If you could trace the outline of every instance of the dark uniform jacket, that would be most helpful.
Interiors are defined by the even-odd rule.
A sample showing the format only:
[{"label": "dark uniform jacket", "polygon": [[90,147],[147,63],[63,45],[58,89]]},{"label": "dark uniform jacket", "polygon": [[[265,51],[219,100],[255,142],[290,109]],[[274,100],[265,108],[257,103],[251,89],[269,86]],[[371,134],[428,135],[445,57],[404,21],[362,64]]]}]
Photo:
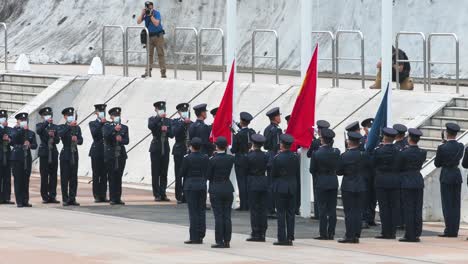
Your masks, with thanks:
[{"label": "dark uniform jacket", "polygon": [[[80,126],[73,127],[67,124],[63,124],[58,126],[58,130],[57,131],[63,145],[63,147],[60,153],[60,160],[71,160],[72,158],[72,140],[71,140],[73,135],[77,136],[77,140],[76,144],[78,145],[82,145],[83,143],[83,139],[82,135]],[[74,154],[78,159],[78,152],[77,150]]]},{"label": "dark uniform jacket", "polygon": [[[121,129],[118,133],[115,129],[116,124],[110,122],[105,124],[103,128],[104,146],[104,160],[107,161],[114,159],[118,155],[119,159],[127,159],[127,154],[125,146],[129,144],[129,133],[128,126],[121,124]],[[117,143],[116,138],[119,134],[122,138],[122,141]],[[116,148],[120,148],[120,151],[116,150]]]},{"label": "dark uniform jacket", "polygon": [[316,188],[321,189],[329,190],[334,189],[338,189],[338,181],[336,172],[338,165],[340,157],[340,153],[339,149],[332,147],[328,145],[322,145],[318,150],[313,153],[310,162],[310,173],[316,177]]},{"label": "dark uniform jacket", "polygon": [[13,148],[10,155],[10,160],[15,161],[24,161],[25,157],[25,153],[23,147],[24,143],[26,140],[30,142],[30,148],[26,152],[28,159],[31,159],[31,149],[37,149],[38,145],[37,146],[36,135],[33,131],[23,129],[19,127],[15,127],[10,129],[11,135],[10,133],[11,139],[10,144]]},{"label": "dark uniform jacket", "polygon": [[271,171],[273,180],[272,185],[272,191],[276,193],[286,194],[290,194],[295,195],[298,189],[297,186],[297,179],[300,178],[300,161],[298,156],[294,153],[290,151],[282,151],[273,158]]},{"label": "dark uniform jacket", "polygon": [[267,126],[264,131],[264,135],[266,139],[265,144],[264,142],[264,147],[267,151],[272,152],[276,154],[279,150],[279,142],[280,144],[279,138],[282,133],[282,130],[277,124],[271,123]]},{"label": "dark uniform jacket", "polygon": [[48,157],[49,151],[49,140],[50,138],[48,133],[51,129],[55,131],[55,135],[53,139],[52,148],[52,153],[53,157],[58,157],[58,151],[56,145],[60,142],[60,138],[57,132],[58,128],[58,125],[52,124],[46,121],[36,124],[36,132],[39,137],[41,142],[39,146],[38,155],[40,157]]},{"label": "dark uniform jacket", "polygon": [[93,138],[93,142],[89,152],[89,156],[91,157],[102,158],[104,155],[104,147],[103,134],[103,130],[104,122],[103,124],[99,119],[89,122],[89,127]]},{"label": "dark uniform jacket", "polygon": [[0,151],[0,165],[4,166],[3,165],[3,160],[5,155],[5,161],[6,159],[7,163],[10,158],[11,149],[10,142],[6,141],[7,142],[3,142],[3,137],[6,133],[11,139],[11,132],[12,128],[8,127],[1,128],[0,126],[0,142],[2,143]]},{"label": "dark uniform jacket", "polygon": [[367,190],[366,186],[366,176],[370,167],[370,163],[369,156],[359,148],[350,149],[341,155],[341,157],[337,171],[337,175],[343,175],[341,187],[341,191],[354,192],[364,192]]},{"label": "dark uniform jacket", "polygon": [[209,193],[230,193],[234,192],[234,188],[230,180],[230,176],[234,163],[234,157],[225,153],[216,153],[211,159],[210,157],[209,165],[207,173],[207,178],[209,181]]},{"label": "dark uniform jacket", "polygon": [[172,134],[175,138],[175,143],[172,150],[172,154],[175,155],[185,155],[187,152],[187,137],[188,129],[192,123],[186,124],[182,118],[177,118],[179,119],[174,119],[172,123]]},{"label": "dark uniform jacket", "polygon": [[235,154],[235,162],[237,166],[239,166],[246,167],[247,165],[246,159],[246,155],[251,147],[252,144],[250,138],[251,135],[255,134],[254,130],[250,128],[243,128],[238,131],[238,132],[233,138],[232,149],[231,147],[231,152]]},{"label": "dark uniform jacket", "polygon": [[463,144],[458,142],[454,140],[450,140],[445,143],[439,146],[438,147],[434,163],[437,168],[442,167],[440,178],[440,182],[446,184],[458,184],[462,183],[462,178],[461,173],[458,167],[461,160],[464,152],[464,148]]},{"label": "dark uniform jacket", "polygon": [[192,152],[184,157],[182,168],[180,174],[184,181],[184,191],[206,191],[206,187],[207,171],[209,164],[209,160],[208,156],[199,152]]},{"label": "dark uniform jacket", "polygon": [[[162,145],[164,144],[165,153],[169,153],[170,150],[168,138],[173,138],[172,129],[172,120],[169,118],[162,118],[158,116],[153,116],[148,119],[148,129],[150,129],[153,137],[150,147],[149,152],[155,152],[162,153]],[[160,128],[163,126],[167,126],[167,131],[164,136]]]},{"label": "dark uniform jacket", "polygon": [[393,144],[383,144],[376,148],[372,155],[372,165],[375,170],[375,188],[392,189],[396,189],[400,188],[401,183],[398,165],[397,163],[400,152],[397,147]]},{"label": "dark uniform jacket", "polygon": [[269,157],[266,153],[259,149],[250,152],[247,156],[248,186],[249,191],[267,191],[269,187],[268,179],[266,175],[267,166]]},{"label": "dark uniform jacket", "polygon": [[195,122],[190,125],[189,130],[189,134],[190,140],[196,137],[200,138],[202,141],[202,145],[200,151],[203,154],[211,155],[213,151],[213,144],[209,141],[211,131],[210,127],[203,122],[205,121],[197,119]]},{"label": "dark uniform jacket", "polygon": [[403,138],[402,140],[396,141],[394,142],[395,148],[396,146],[399,151],[400,151],[404,150],[407,145],[408,147],[408,143],[407,138]]},{"label": "dark uniform jacket", "polygon": [[399,157],[398,167],[399,167],[401,174],[401,188],[406,189],[420,189],[424,188],[424,182],[422,174],[420,172],[421,169],[426,160],[427,155],[427,151],[421,149],[416,145],[411,145],[402,150]]}]

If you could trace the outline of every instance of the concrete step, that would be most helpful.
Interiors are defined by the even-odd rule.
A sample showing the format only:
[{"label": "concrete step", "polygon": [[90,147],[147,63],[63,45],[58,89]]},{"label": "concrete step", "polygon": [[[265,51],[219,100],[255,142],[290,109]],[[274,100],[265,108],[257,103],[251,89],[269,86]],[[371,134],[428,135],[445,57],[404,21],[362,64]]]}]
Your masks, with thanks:
[{"label": "concrete step", "polygon": [[456,97],[458,98],[454,98],[454,106],[459,107],[468,107],[468,97],[464,98],[466,97]]},{"label": "concrete step", "polygon": [[[442,126],[423,126],[419,128],[423,134],[424,137],[435,137],[441,139],[441,132],[445,130],[445,126],[441,127]],[[465,129],[461,129],[461,133],[465,132],[466,131]]]},{"label": "concrete step", "polygon": [[458,124],[460,127],[465,129],[468,128],[468,118],[455,117],[447,116],[435,116],[430,119],[430,125],[433,126],[445,127],[445,124],[449,122],[452,122]]},{"label": "concrete step", "polygon": [[444,107],[442,110],[442,116],[447,116],[463,118],[468,118],[468,108],[462,107]]},{"label": "concrete step", "polygon": [[8,109],[12,111],[16,111],[22,107],[28,102],[26,101],[6,100],[0,99],[0,108],[3,109]]},{"label": "concrete step", "polygon": [[439,137],[427,137],[425,136],[421,137],[421,138],[418,144],[419,144],[419,146],[423,148],[425,147],[432,148],[437,148],[441,143],[442,145],[442,141],[439,134]]},{"label": "concrete step", "polygon": [[423,149],[427,151],[427,159],[430,159],[435,156],[437,149],[437,147],[421,147],[421,149]]},{"label": "concrete step", "polygon": [[19,92],[34,93],[38,94],[48,87],[48,85],[44,84],[35,84],[25,83],[5,82],[0,82],[0,90],[13,91]]},{"label": "concrete step", "polygon": [[2,76],[2,80],[6,82],[27,83],[32,84],[36,84],[49,85],[56,81],[59,78],[56,76],[45,75],[33,74],[9,73],[6,73]]},{"label": "concrete step", "polygon": [[25,101],[29,101],[33,99],[37,94],[36,93],[18,92],[16,91],[0,90],[0,100],[6,100]]}]

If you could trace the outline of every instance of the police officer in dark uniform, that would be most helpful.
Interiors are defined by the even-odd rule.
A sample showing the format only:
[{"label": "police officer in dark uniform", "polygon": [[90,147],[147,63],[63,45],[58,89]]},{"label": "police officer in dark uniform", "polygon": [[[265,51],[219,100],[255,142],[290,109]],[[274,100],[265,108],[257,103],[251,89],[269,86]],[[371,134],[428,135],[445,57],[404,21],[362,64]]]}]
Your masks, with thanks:
[{"label": "police officer in dark uniform", "polygon": [[372,165],[376,171],[375,178],[376,195],[378,200],[380,217],[382,225],[381,235],[376,237],[380,239],[396,239],[396,231],[399,220],[400,204],[400,176],[397,161],[398,161],[399,151],[397,147],[393,143],[395,137],[398,133],[395,129],[386,127],[382,129],[382,131],[384,136],[382,145],[376,148],[372,156]]},{"label": "police officer in dark uniform", "polygon": [[445,228],[444,233],[439,235],[442,237],[457,237],[459,229],[460,221],[461,195],[462,176],[459,167],[458,167],[463,156],[464,148],[463,144],[456,141],[457,134],[460,130],[459,124],[451,123],[446,123],[446,136],[447,142],[441,145],[439,145],[436,154],[434,164],[437,168],[441,168],[440,180],[440,184],[442,203],[442,207],[445,223]]},{"label": "police officer in dark uniform", "polygon": [[18,125],[11,129],[11,139],[10,143],[13,147],[10,157],[12,171],[14,179],[14,188],[17,207],[33,207],[29,202],[29,186],[31,171],[32,160],[31,153],[31,149],[37,149],[36,135],[34,132],[29,130],[28,121],[28,113],[20,113],[15,116]]},{"label": "police officer in dark uniform", "polygon": [[204,121],[205,121],[207,117],[207,113],[206,104],[200,104],[193,107],[196,117],[197,115],[197,120],[189,126],[189,135],[191,140],[196,137],[202,140],[200,151],[203,154],[210,156],[212,155],[212,144],[210,141],[210,136],[211,130],[210,126],[206,125]]},{"label": "police officer in dark uniform", "polygon": [[40,190],[43,203],[60,203],[56,199],[58,160],[58,151],[56,146],[60,141],[57,131],[58,126],[53,123],[53,112],[51,107],[46,107],[39,110],[39,114],[44,121],[36,124],[36,132],[41,141],[39,148],[38,154],[40,161],[40,167],[41,185]]},{"label": "police officer in dark uniform", "polygon": [[296,197],[295,196],[297,191],[297,178],[300,173],[300,161],[298,156],[289,150],[295,139],[289,134],[282,134],[280,137],[280,152],[273,158],[271,171],[272,179],[272,191],[275,198],[275,203],[277,207],[277,223],[278,227],[277,236],[277,240],[273,245],[286,246],[292,246],[294,238]]},{"label": "police officer in dark uniform", "polygon": [[251,236],[246,240],[252,242],[265,242],[265,236],[268,225],[267,218],[268,207],[267,202],[269,186],[268,180],[266,174],[267,166],[269,158],[266,152],[261,149],[266,139],[263,135],[255,134],[250,137],[253,144],[253,150],[247,154],[247,167],[249,199],[250,208]]},{"label": "police officer in dark uniform", "polygon": [[[394,124],[393,127],[398,133],[395,139],[394,145],[396,146],[399,151],[403,151],[406,147],[408,145],[408,141],[406,137],[406,132],[408,131],[407,127],[402,124]],[[403,198],[401,190],[400,191],[400,212],[398,225],[398,229],[404,229],[404,225],[405,221],[403,206]]]},{"label": "police officer in dark uniform", "polygon": [[93,177],[93,195],[96,203],[109,202],[106,198],[108,177],[107,170],[104,158],[103,126],[107,123],[106,114],[106,104],[97,104],[93,106],[95,107],[96,120],[90,121],[89,124],[90,131],[93,138],[93,142],[89,152],[89,156],[91,157],[91,161]]},{"label": "police officer in dark uniform", "polygon": [[[267,172],[269,182],[270,186],[272,182],[271,171],[272,163],[273,159],[279,151],[280,143],[280,137],[282,133],[282,129],[278,126],[281,122],[281,116],[279,107],[275,107],[270,110],[266,113],[270,120],[270,124],[266,127],[264,131],[264,135],[266,139],[264,146],[265,150],[267,150],[269,157],[269,162]],[[270,192],[268,199],[268,204],[269,216],[273,218],[275,217],[275,200],[272,194]]]},{"label": "police officer in dark uniform", "polygon": [[[361,128],[360,130],[359,122],[357,121],[350,123],[349,125],[345,127],[345,130],[348,132],[353,132],[360,133]],[[360,143],[360,149],[361,151],[365,151],[365,143],[363,139],[364,138],[361,138]]]},{"label": "police officer in dark uniform", "polygon": [[190,231],[190,239],[184,242],[186,244],[202,244],[206,231],[206,200],[207,196],[206,191],[207,188],[206,183],[207,171],[210,161],[207,155],[200,152],[203,142],[200,138],[194,137],[191,141],[191,152],[184,157],[182,168],[180,174],[184,183],[184,191],[188,206],[190,225],[189,229]]},{"label": "police officer in dark uniform", "polygon": [[[369,228],[369,226],[376,226],[375,219],[376,198],[375,189],[375,179],[374,181],[375,175],[374,170],[371,166],[369,169],[362,172],[366,183],[366,191],[364,201],[362,228]],[[362,139],[360,140],[360,144],[366,145],[370,131],[374,122],[374,118],[368,118],[360,122],[364,132]],[[366,149],[367,154],[374,151]]]},{"label": "police officer in dark uniform", "polygon": [[400,168],[401,176],[402,205],[405,219],[405,236],[398,240],[402,242],[420,242],[419,238],[422,232],[422,221],[423,199],[424,180],[420,171],[426,160],[427,152],[419,148],[417,144],[423,134],[417,129],[412,128],[408,130],[409,136],[408,144],[400,155],[398,166]]},{"label": "police officer in dark uniform", "polygon": [[183,158],[187,154],[190,143],[190,139],[188,129],[192,122],[190,119],[190,111],[188,103],[181,103],[176,106],[180,118],[174,119],[172,126],[172,133],[175,138],[175,142],[172,150],[172,154],[174,159],[175,185],[175,195],[178,203],[184,203],[185,199],[183,193],[183,184],[182,179],[179,172],[182,166]]},{"label": "police officer in dark uniform", "polygon": [[[317,134],[312,140],[311,146],[310,147],[307,153],[307,158],[311,158],[314,151],[316,151],[320,148],[321,142],[321,133],[322,129],[328,128],[330,127],[330,123],[328,121],[324,120],[319,120],[316,122],[317,128]],[[311,218],[318,220],[319,218],[318,196],[317,195],[318,191],[316,188],[316,175],[312,175],[313,192],[314,200],[314,216]]]},{"label": "police officer in dark uniform", "polygon": [[79,206],[80,204],[76,202],[77,189],[78,185],[78,162],[79,160],[77,146],[82,145],[83,141],[81,130],[77,122],[75,114],[75,110],[73,107],[69,107],[62,110],[62,113],[66,122],[65,124],[59,125],[57,131],[61,141],[62,141],[63,147],[60,153],[60,172],[61,180],[62,202],[63,206]]},{"label": "police officer in dark uniform", "polygon": [[10,159],[11,149],[10,145],[11,135],[11,129],[8,125],[7,119],[8,117],[8,112],[5,110],[0,110],[0,137],[2,140],[2,148],[0,151],[0,204],[15,204],[11,200],[11,168]]},{"label": "police officer in dark uniform", "polygon": [[254,130],[248,127],[253,117],[250,113],[244,112],[240,112],[240,129],[234,136],[232,145],[231,152],[235,154],[235,170],[237,183],[239,191],[240,207],[236,210],[242,211],[246,211],[249,209],[248,200],[248,185],[247,181],[248,167],[247,155],[252,146],[251,139],[251,135],[255,134]]},{"label": "police officer in dark uniform", "polygon": [[110,205],[124,205],[125,203],[121,200],[122,190],[122,179],[126,163],[127,157],[125,146],[129,144],[129,128],[125,125],[121,124],[121,107],[114,107],[108,111],[111,119],[110,122],[106,123],[103,128],[104,144],[104,158],[106,165],[109,178],[109,187]]},{"label": "police officer in dark uniform", "polygon": [[338,240],[339,243],[359,243],[359,239],[361,234],[361,225],[362,215],[364,208],[364,201],[366,193],[366,184],[365,173],[362,172],[369,170],[370,165],[368,155],[364,152],[360,151],[360,142],[362,138],[362,134],[355,132],[348,132],[347,135],[348,140],[347,141],[348,148],[345,153],[342,154],[337,171],[337,175],[343,175],[341,190],[345,216],[346,233],[343,239]]},{"label": "police officer in dark uniform", "polygon": [[166,101],[159,101],[153,104],[157,115],[153,116],[148,119],[148,129],[150,129],[153,137],[149,150],[151,158],[152,188],[155,201],[170,201],[167,197],[166,193],[167,185],[167,179],[170,150],[168,138],[173,138],[172,129],[172,120],[166,117]]},{"label": "police officer in dark uniform", "polygon": [[229,248],[232,233],[231,212],[234,188],[229,178],[233,167],[235,158],[225,152],[228,144],[226,138],[221,136],[217,138],[215,142],[216,148],[216,153],[210,160],[207,175],[209,182],[210,203],[211,203],[215,219],[215,237],[216,243],[210,247],[214,248]]},{"label": "police officer in dark uniform", "polygon": [[332,147],[333,141],[335,134],[332,129],[324,128],[321,132],[321,147],[316,151],[312,155],[310,163],[310,173],[316,177],[316,188],[318,192],[318,203],[320,215],[320,236],[315,238],[319,240],[334,240],[336,222],[337,220],[336,215],[338,180],[336,171],[340,158],[340,150]]}]

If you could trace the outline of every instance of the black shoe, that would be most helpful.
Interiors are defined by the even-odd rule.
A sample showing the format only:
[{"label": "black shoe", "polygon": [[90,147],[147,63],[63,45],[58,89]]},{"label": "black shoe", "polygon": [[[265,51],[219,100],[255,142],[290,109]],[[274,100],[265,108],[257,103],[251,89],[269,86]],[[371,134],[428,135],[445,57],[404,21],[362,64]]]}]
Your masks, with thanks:
[{"label": "black shoe", "polygon": [[16,203],[9,200],[6,201],[2,204],[13,205]]},{"label": "black shoe", "polygon": [[167,75],[166,74],[162,74],[161,77],[162,78],[167,78]]},{"label": "black shoe", "polygon": [[454,238],[458,237],[458,235],[451,235],[447,234],[443,233],[445,234],[439,234],[438,237],[441,237]]},{"label": "black shoe", "polygon": [[54,198],[51,198],[51,200],[50,198],[48,202],[54,204],[59,204],[60,202]]},{"label": "black shoe", "polygon": [[329,240],[328,237],[320,236],[318,237],[313,238],[316,240]]},{"label": "black shoe", "polygon": [[64,201],[63,203],[62,201],[62,205],[65,206],[69,206],[69,203]]},{"label": "black shoe", "polygon": [[99,199],[97,198],[93,201],[96,203],[103,203],[106,201],[103,199]]},{"label": "black shoe", "polygon": [[230,242],[224,242],[224,248],[230,248]]},{"label": "black shoe", "polygon": [[185,241],[184,244],[203,244],[203,240],[187,240],[189,241]]},{"label": "black shoe", "polygon": [[225,248],[224,242],[223,244],[215,244],[211,245],[211,248]]},{"label": "black shoe", "polygon": [[112,201],[111,200],[110,205],[125,205],[125,203],[121,200],[117,201]]},{"label": "black shoe", "polygon": [[75,201],[69,201],[68,204],[70,206],[80,206],[80,204]]},{"label": "black shoe", "polygon": [[377,236],[374,238],[379,239],[394,239],[397,237],[393,236],[389,236],[379,235],[381,236]]},{"label": "black shoe", "polygon": [[293,244],[291,240],[288,240],[284,241],[277,241],[273,243],[273,245],[278,246],[292,246]]},{"label": "black shoe", "polygon": [[334,236],[330,236],[329,235],[328,240],[334,240]]},{"label": "black shoe", "polygon": [[400,237],[399,242],[420,242],[420,239],[419,238],[413,239],[409,239],[405,237],[402,238],[401,239]]},{"label": "black shoe", "polygon": [[166,197],[162,197],[161,200],[161,201],[166,202],[170,202],[170,199],[165,196]]},{"label": "black shoe", "polygon": [[48,204],[49,202],[49,200],[42,200],[42,204]]},{"label": "black shoe", "polygon": [[264,242],[266,241],[265,238],[259,237],[250,237],[246,239],[246,241],[251,242]]},{"label": "black shoe", "polygon": [[22,205],[24,206],[22,207],[30,207],[28,208],[32,207],[32,204],[27,203]]},{"label": "black shoe", "polygon": [[371,221],[367,223],[369,226],[377,226],[377,223],[375,221]]},{"label": "black shoe", "polygon": [[359,243],[359,239],[355,238],[354,239],[342,238],[344,239],[340,239],[336,242],[341,243],[347,243],[354,244]]},{"label": "black shoe", "polygon": [[159,197],[155,197],[154,200],[154,201],[159,202],[163,200],[158,196]]},{"label": "black shoe", "polygon": [[297,210],[295,211],[295,215],[300,216],[300,212],[301,211]]}]

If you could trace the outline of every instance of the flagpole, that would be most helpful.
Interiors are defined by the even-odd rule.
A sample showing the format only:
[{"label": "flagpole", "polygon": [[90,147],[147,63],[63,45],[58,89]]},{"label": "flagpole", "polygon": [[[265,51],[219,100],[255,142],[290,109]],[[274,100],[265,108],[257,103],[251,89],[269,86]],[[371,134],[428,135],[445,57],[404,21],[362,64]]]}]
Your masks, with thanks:
[{"label": "flagpole", "polygon": [[[226,60],[227,70],[228,75],[231,71],[231,68],[236,58],[237,43],[237,0],[226,0]],[[235,191],[235,198],[231,208],[237,208],[238,204],[238,200],[239,194],[235,172],[234,167],[231,172],[230,179],[234,187]],[[237,109],[235,103],[235,99],[237,96],[237,83],[236,78],[237,68],[238,67],[234,66],[233,87],[233,107],[232,111],[234,120]]]},{"label": "flagpole", "polygon": [[382,40],[381,53],[382,62],[381,67],[381,90],[382,98],[384,98],[386,88],[388,83],[389,88],[387,98],[387,126],[392,126],[392,109],[391,105],[392,91],[392,81],[391,77],[392,69],[392,55],[393,33],[392,24],[393,26],[393,0],[382,0],[382,4],[381,15],[382,19],[381,24],[381,42]]},{"label": "flagpole", "polygon": [[[312,55],[312,22],[312,4],[312,0],[301,0],[301,78],[304,80]],[[313,196],[311,184],[311,176],[308,168],[309,160],[307,157],[307,148],[300,148],[298,151],[300,155],[301,187],[301,204],[300,213],[302,217],[307,218],[311,217],[311,201],[313,201]]]}]

